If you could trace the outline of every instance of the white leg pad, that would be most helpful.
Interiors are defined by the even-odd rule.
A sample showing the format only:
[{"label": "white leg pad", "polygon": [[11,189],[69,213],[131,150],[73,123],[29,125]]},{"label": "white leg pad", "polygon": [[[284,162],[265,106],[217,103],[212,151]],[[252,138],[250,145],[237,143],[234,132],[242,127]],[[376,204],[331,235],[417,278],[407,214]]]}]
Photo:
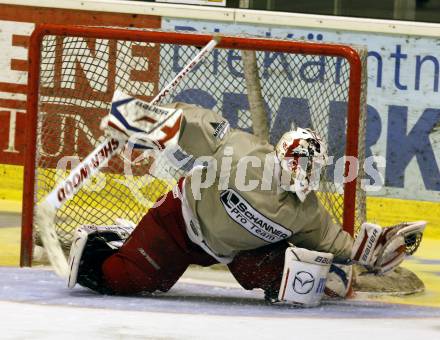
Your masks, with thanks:
[{"label": "white leg pad", "polygon": [[351,287],[353,275],[353,270],[352,265],[332,264],[328,275],[325,290],[325,295],[332,298],[345,298],[349,292]]},{"label": "white leg pad", "polygon": [[290,303],[304,307],[309,307],[318,306],[323,296],[327,277],[333,258],[333,254],[308,250],[303,248],[289,247],[285,253],[285,261],[281,286],[279,291],[278,300],[282,302]]},{"label": "white leg pad", "polygon": [[122,219],[116,219],[119,225],[98,226],[96,225],[85,225],[76,229],[70,251],[68,263],[69,265],[69,273],[67,279],[67,284],[68,288],[74,288],[78,279],[78,273],[83,253],[90,236],[94,234],[111,234],[115,235],[107,240],[104,235],[103,237],[109,249],[119,249],[135,228],[134,223],[130,221]]}]

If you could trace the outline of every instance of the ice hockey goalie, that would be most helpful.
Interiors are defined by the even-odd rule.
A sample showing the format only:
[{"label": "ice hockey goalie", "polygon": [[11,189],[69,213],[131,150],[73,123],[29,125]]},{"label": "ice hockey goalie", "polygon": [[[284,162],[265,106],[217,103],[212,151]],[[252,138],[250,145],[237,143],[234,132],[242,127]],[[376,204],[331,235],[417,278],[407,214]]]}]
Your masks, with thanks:
[{"label": "ice hockey goalie", "polygon": [[366,223],[355,240],[334,222],[313,191],[318,188],[320,169],[326,164],[327,154],[326,145],[316,133],[310,130],[298,128],[285,134],[275,147],[248,133],[230,128],[228,122],[215,112],[193,105],[176,103],[160,107],[156,107],[117,92],[114,99],[111,114],[103,123],[106,134],[116,138],[129,140],[136,134],[136,148],[166,148],[171,164],[191,170],[188,175],[180,179],[174,189],[159,199],[156,205],[147,212],[137,226],[121,221],[113,226],[85,226],[78,229],[71,249],[69,287],[79,284],[105,294],[131,294],[170,290],[190,264],[209,266],[219,262],[225,264],[244,289],[262,288],[268,301],[276,303],[286,302],[303,306],[317,306],[326,290],[328,295],[343,297],[347,294],[351,279],[351,263],[356,262],[365,266],[369,271],[380,274],[397,266],[404,258],[408,242],[420,238],[425,226],[424,222],[408,223],[388,228]]}]

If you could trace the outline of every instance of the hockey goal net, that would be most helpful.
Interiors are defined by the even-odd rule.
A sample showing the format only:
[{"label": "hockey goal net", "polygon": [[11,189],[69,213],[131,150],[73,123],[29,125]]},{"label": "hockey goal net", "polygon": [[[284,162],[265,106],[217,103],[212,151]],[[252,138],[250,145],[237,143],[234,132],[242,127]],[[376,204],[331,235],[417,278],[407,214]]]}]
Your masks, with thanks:
[{"label": "hockey goal net", "polygon": [[[335,220],[352,233],[365,218],[365,194],[356,178],[344,183],[343,177],[346,166],[343,156],[357,157],[361,170],[365,154],[365,78],[366,50],[342,45],[248,37],[224,36],[217,48],[186,76],[162,103],[181,101],[200,105],[214,110],[226,117],[233,127],[252,132],[262,128],[255,125],[265,122],[269,140],[273,145],[282,134],[293,126],[310,127],[318,132],[327,142],[333,162],[323,174],[319,196]],[[32,226],[37,205],[54,187],[57,182],[68,174],[69,169],[90,153],[103,138],[99,125],[101,118],[108,113],[113,93],[117,89],[147,101],[151,100],[212,37],[208,35],[146,30],[42,25],[37,27],[31,38],[28,108],[30,122],[27,142],[23,210],[22,265],[31,265],[33,244],[38,241],[38,230]],[[138,222],[148,209],[151,202],[170,189],[182,172],[176,171],[165,162],[157,159],[153,170],[150,159],[134,163],[123,162],[124,157],[116,156],[96,177],[58,211],[54,223],[59,240],[68,249],[74,228],[84,224],[112,224],[118,217]],[[255,95],[260,98],[263,109],[255,113]],[[247,55],[252,61],[244,63]]]}]

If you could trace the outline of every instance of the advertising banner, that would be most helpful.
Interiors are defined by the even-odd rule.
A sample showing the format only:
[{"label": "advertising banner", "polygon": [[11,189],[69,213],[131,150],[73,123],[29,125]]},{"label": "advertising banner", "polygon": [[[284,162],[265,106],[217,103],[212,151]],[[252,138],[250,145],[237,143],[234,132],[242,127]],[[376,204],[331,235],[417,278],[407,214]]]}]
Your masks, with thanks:
[{"label": "advertising banner", "polygon": [[[366,156],[375,156],[378,160],[378,169],[383,177],[367,194],[391,197],[437,201],[440,201],[440,106],[439,87],[440,55],[436,53],[440,39],[427,37],[405,36],[317,29],[305,29],[259,25],[237,24],[233,25],[213,22],[179,19],[163,18],[162,28],[176,30],[214,32],[229,34],[248,34],[278,38],[355,44],[368,46],[368,101],[366,141]],[[235,75],[237,81],[244,81],[241,75]]]},{"label": "advertising banner", "polygon": [[[1,4],[0,10],[0,65],[0,163],[22,165],[24,164],[24,150],[26,123],[26,109],[27,75],[28,63],[27,58],[29,42],[29,38],[36,24],[41,23],[109,26],[160,28],[160,17],[153,16],[63,9],[43,8],[24,6],[5,5]],[[79,126],[82,116],[70,116],[66,114],[59,120],[58,124],[69,122],[72,127]],[[85,132],[77,129],[65,134],[66,138],[77,138]],[[43,150],[49,154],[70,151],[58,149],[64,144],[61,140],[57,149]],[[114,79],[110,79],[109,87],[114,87]],[[63,93],[68,96],[68,89]],[[110,89],[108,96],[113,95]],[[60,85],[53,82],[53,86]]]}]

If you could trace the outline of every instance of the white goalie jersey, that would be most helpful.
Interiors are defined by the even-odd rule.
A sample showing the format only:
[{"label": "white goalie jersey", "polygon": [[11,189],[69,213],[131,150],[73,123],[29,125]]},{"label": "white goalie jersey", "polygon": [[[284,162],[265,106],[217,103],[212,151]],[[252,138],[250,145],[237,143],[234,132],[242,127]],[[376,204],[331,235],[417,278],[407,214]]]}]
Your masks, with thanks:
[{"label": "white goalie jersey", "polygon": [[185,179],[184,190],[184,204],[187,208],[186,215],[187,222],[193,226],[189,232],[193,237],[197,237],[197,243],[204,243],[221,262],[228,262],[238,251],[252,249],[280,241],[286,240],[299,247],[333,253],[336,259],[345,260],[350,257],[353,241],[350,235],[334,222],[314,193],[309,194],[305,201],[301,202],[292,192],[282,190],[280,183],[282,170],[275,156],[273,146],[248,133],[230,128],[226,120],[212,111],[188,104],[176,103],[171,107],[183,110],[178,138],[178,147],[173,150],[176,156],[174,161],[185,159],[184,166],[195,166],[190,175]]}]

